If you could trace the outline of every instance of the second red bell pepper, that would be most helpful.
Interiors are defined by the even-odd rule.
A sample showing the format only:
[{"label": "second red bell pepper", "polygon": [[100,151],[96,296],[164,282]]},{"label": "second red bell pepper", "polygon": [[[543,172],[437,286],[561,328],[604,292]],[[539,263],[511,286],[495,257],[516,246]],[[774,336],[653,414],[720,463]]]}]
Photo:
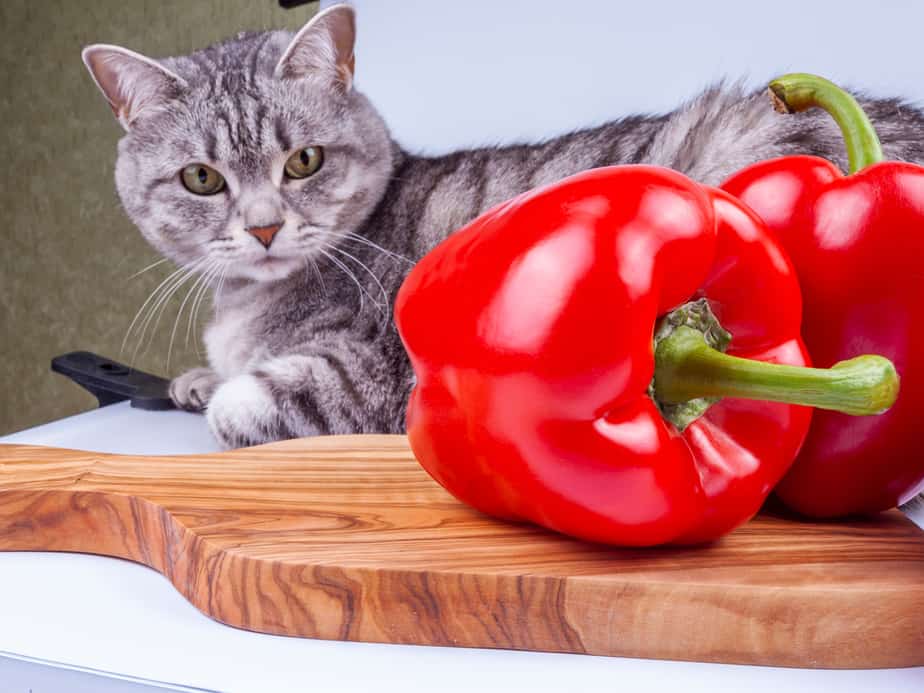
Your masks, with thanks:
[{"label": "second red bell pepper", "polygon": [[834,164],[816,157],[792,156],[759,163],[735,175],[722,186],[756,210],[790,253],[802,286],[805,306],[802,331],[815,364],[825,366],[867,351],[890,357],[902,378],[902,394],[894,407],[884,416],[856,419],[834,412],[818,412],[797,461],[776,492],[789,507],[809,516],[832,517],[890,509],[917,492],[924,480],[924,456],[920,451],[918,419],[924,404],[924,167],[904,162],[885,162],[876,132],[855,99],[826,80],[812,75],[792,74],[773,81],[770,86],[778,108],[791,113],[821,106],[832,114],[843,132],[848,152],[850,175],[844,176]]},{"label": "second red bell pepper", "polygon": [[715,539],[750,518],[789,467],[809,427],[811,404],[864,413],[881,411],[894,399],[898,381],[888,360],[864,356],[827,371],[801,368],[808,360],[800,338],[801,294],[789,261],[755,214],[722,192],[701,187],[676,172],[644,165],[596,169],[503,203],[442,242],[410,272],[398,294],[394,316],[417,377],[407,413],[408,437],[417,459],[436,480],[465,503],[501,518],[531,521],[579,538],[620,545],[700,542]]}]

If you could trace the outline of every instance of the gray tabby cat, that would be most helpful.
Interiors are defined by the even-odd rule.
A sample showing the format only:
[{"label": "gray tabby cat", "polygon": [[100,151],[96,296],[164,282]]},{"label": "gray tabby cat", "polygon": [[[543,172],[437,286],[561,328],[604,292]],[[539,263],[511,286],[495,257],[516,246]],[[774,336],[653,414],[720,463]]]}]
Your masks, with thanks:
[{"label": "gray tabby cat", "polygon": [[[210,427],[223,446],[236,447],[293,437],[331,433],[401,432],[413,375],[390,316],[390,306],[409,266],[447,235],[501,200],[591,167],[642,162],[675,168],[704,183],[716,184],[732,172],[755,161],[791,153],[814,153],[845,165],[842,140],[829,116],[778,117],[761,93],[745,93],[739,88],[712,88],[669,115],[630,117],[537,144],[470,150],[430,159],[401,151],[371,103],[353,87],[354,11],[338,5],[317,15],[294,36],[287,32],[246,33],[186,56],[155,61],[119,47],[96,45],[84,49],[84,61],[127,133],[119,142],[115,181],[125,209],[149,242],[166,257],[216,283],[213,316],[205,334],[210,368],[196,368],[172,381],[171,396],[181,408],[206,412]],[[863,101],[880,133],[887,158],[924,162],[923,113],[897,100]]]}]

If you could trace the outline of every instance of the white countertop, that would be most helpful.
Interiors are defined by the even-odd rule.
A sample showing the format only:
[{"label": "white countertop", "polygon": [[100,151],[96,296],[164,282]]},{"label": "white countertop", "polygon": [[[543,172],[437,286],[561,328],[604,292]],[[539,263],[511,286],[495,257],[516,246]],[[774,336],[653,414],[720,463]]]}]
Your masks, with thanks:
[{"label": "white countertop", "polygon": [[[77,554],[21,552],[0,554],[0,693],[4,693],[4,656],[38,660],[47,665],[87,670],[136,681],[205,690],[261,692],[298,690],[375,691],[567,690],[592,691],[632,690],[675,691],[680,681],[685,692],[811,690],[916,692],[924,691],[924,667],[893,670],[845,671],[791,669],[494,650],[320,641],[252,633],[219,624],[196,610],[157,571],[124,560]],[[121,403],[2,438],[0,443],[28,443],[130,454],[181,454],[217,450],[201,416],[179,412],[145,412]]]}]

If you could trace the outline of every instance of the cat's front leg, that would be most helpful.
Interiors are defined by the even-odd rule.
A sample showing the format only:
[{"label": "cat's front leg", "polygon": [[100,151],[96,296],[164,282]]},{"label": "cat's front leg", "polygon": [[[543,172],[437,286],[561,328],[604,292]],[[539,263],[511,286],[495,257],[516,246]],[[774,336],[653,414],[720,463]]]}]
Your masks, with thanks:
[{"label": "cat's front leg", "polygon": [[201,367],[197,367],[183,374],[172,380],[169,386],[169,395],[174,404],[179,408],[187,411],[200,412],[205,410],[210,399],[220,383],[220,378],[212,369]]},{"label": "cat's front leg", "polygon": [[383,367],[383,357],[362,345],[346,345],[342,343],[335,348],[314,347],[309,353],[276,357],[263,362],[251,372],[236,376],[219,386],[208,405],[207,416],[211,430],[222,445],[230,448],[243,447],[291,438],[317,435],[374,432],[390,432],[395,424],[382,413],[403,405],[391,401],[402,396],[401,390],[388,377],[389,370]]},{"label": "cat's front leg", "polygon": [[206,413],[209,426],[213,434],[224,448],[246,447],[293,437],[292,433],[285,424],[277,401],[273,395],[270,385],[260,374],[245,373],[234,377],[222,384],[216,391],[209,403]]}]

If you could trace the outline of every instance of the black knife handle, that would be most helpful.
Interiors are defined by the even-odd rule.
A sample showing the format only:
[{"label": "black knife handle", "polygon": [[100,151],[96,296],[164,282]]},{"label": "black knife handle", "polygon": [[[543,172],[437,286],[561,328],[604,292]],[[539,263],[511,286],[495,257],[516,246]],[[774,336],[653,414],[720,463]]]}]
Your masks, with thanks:
[{"label": "black knife handle", "polygon": [[52,371],[62,374],[87,390],[97,398],[100,407],[129,399],[132,407],[148,410],[165,410],[175,408],[168,391],[170,381],[155,375],[134,369],[110,359],[105,358],[91,352],[75,351],[55,357],[51,362]]}]

